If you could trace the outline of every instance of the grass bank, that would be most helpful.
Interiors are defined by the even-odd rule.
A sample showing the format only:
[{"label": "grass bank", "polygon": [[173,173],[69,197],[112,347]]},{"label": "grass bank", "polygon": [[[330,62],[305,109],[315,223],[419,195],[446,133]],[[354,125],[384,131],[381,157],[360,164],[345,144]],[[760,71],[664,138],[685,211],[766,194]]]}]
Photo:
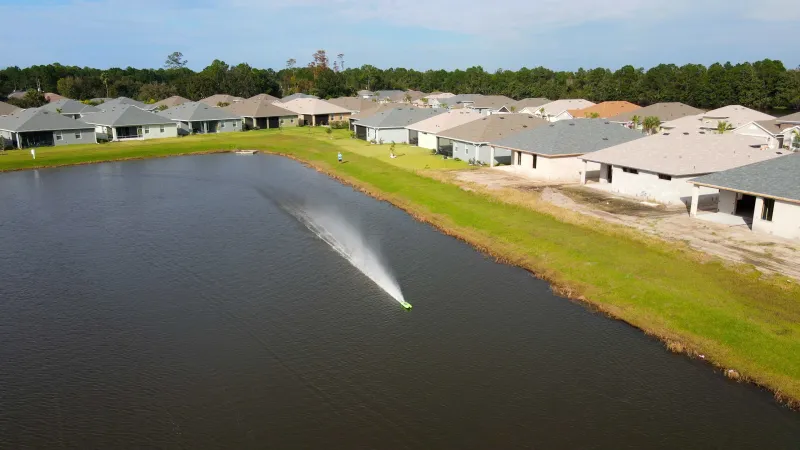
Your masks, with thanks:
[{"label": "grass bank", "polygon": [[[342,132],[329,136],[316,130],[253,132],[131,144],[129,149],[115,144],[77,148],[44,150],[36,163],[57,165],[119,158],[198,153],[236,148],[253,148],[291,156],[375,196],[401,207],[413,216],[471,244],[503,262],[522,266],[552,283],[556,293],[593,304],[597,308],[666,341],[670,349],[700,355],[725,369],[734,369],[745,378],[773,389],[780,400],[800,401],[800,287],[779,278],[762,276],[758,271],[727,265],[679,245],[672,245],[625,229],[583,218],[572,217],[560,210],[546,211],[513,198],[502,200],[483,192],[465,190],[414,168],[445,169],[458,162],[444,163],[416,148],[398,147],[399,158],[389,159],[388,146],[372,146],[346,138]],[[34,166],[21,155],[0,156],[0,171]],[[348,164],[336,164],[336,151],[344,150]]]}]

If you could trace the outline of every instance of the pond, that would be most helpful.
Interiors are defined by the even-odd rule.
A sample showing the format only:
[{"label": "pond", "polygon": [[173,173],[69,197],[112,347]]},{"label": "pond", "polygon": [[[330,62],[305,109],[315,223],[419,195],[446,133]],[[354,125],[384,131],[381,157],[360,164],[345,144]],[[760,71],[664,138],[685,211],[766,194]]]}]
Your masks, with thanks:
[{"label": "pond", "polygon": [[[328,449],[651,448],[796,448],[800,438],[800,415],[775,403],[768,392],[727,380],[706,364],[667,352],[661,343],[626,325],[552,294],[547,284],[519,269],[495,263],[467,245],[293,161],[274,156],[222,154],[115,163],[0,174],[0,405],[0,448],[324,448]],[[408,311],[288,211],[286,206],[323,208],[355,231],[387,267],[414,310]]]}]

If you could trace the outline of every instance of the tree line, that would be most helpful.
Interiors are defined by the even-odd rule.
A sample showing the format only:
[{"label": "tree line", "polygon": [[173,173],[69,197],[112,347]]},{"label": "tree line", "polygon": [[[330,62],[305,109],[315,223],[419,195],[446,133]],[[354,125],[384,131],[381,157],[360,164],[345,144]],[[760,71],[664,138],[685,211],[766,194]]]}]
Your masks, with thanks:
[{"label": "tree line", "polygon": [[[628,65],[614,71],[605,68],[581,69],[574,71],[555,71],[542,67],[488,72],[479,66],[461,70],[436,70],[420,71],[402,68],[381,69],[370,65],[346,69],[343,53],[331,59],[324,50],[318,50],[307,65],[298,65],[296,58],[288,60],[285,67],[279,70],[254,68],[244,63],[233,66],[217,59],[198,73],[189,69],[180,51],[170,55],[160,69],[113,68],[105,70],[57,64],[39,65],[26,68],[8,67],[0,71],[0,96],[16,90],[39,89],[43,92],[53,92],[73,99],[84,100],[94,98],[124,96],[151,103],[176,94],[196,101],[219,92],[246,98],[263,92],[280,97],[297,92],[305,92],[324,98],[354,95],[360,89],[379,90],[392,89],[504,95],[516,99],[531,97],[562,98],[583,98],[593,101],[623,100],[642,105],[675,101],[701,108],[711,109],[731,104],[738,104],[757,109],[800,109],[800,68],[786,68],[781,61],[767,59],[751,63],[716,63],[707,67],[700,64],[661,64],[647,70]],[[32,93],[29,102],[42,101]]]}]

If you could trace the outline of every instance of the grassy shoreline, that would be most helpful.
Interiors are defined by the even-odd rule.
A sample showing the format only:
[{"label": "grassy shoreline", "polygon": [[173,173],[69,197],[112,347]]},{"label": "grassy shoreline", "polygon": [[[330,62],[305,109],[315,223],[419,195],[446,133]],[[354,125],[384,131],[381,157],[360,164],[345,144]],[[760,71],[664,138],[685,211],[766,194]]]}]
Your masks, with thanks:
[{"label": "grassy shoreline", "polygon": [[[418,219],[473,246],[501,262],[522,267],[551,283],[556,294],[588,303],[599,310],[663,340],[670,350],[700,356],[724,369],[735,369],[742,377],[775,391],[776,398],[797,406],[800,393],[800,286],[774,277],[767,277],[745,267],[727,265],[680,245],[673,245],[612,225],[573,216],[558,210],[548,211],[512,198],[502,200],[479,190],[467,191],[441,178],[403,165],[409,161],[388,160],[388,146],[378,147],[350,140],[342,133],[335,133],[332,139],[319,131],[302,129],[279,132],[255,132],[160,141],[105,146],[76,148],[59,156],[42,149],[36,166],[82,164],[98,161],[227,151],[237,148],[251,148],[291,157],[381,200],[388,201]],[[33,168],[18,155],[19,163],[0,155],[0,171]],[[348,164],[336,164],[335,157],[338,150],[344,150]],[[433,170],[452,168],[429,156]]]}]

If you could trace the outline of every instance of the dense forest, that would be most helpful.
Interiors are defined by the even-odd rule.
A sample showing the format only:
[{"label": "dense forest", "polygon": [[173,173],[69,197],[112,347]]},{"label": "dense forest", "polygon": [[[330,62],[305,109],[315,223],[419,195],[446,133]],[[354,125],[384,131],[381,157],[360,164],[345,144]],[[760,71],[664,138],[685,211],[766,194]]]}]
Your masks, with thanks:
[{"label": "dense forest", "polygon": [[[196,100],[219,92],[246,98],[262,92],[281,97],[297,92],[304,92],[327,98],[351,95],[361,89],[412,89],[427,92],[441,91],[459,93],[500,94],[519,99],[528,97],[567,98],[585,98],[593,101],[624,100],[643,105],[666,101],[678,101],[698,107],[710,109],[730,104],[739,104],[758,109],[800,109],[800,67],[787,69],[782,62],[768,59],[752,63],[699,65],[690,63],[682,66],[662,64],[646,70],[628,65],[614,71],[605,68],[571,71],[553,71],[543,67],[525,68],[515,71],[500,69],[491,74],[480,67],[452,71],[440,70],[417,71],[400,68],[381,69],[368,65],[357,68],[346,68],[343,53],[331,59],[323,49],[314,54],[306,66],[299,65],[291,58],[281,70],[253,68],[247,64],[231,66],[217,59],[199,73],[189,69],[180,51],[168,56],[162,69],[113,68],[105,70],[67,66],[56,63],[25,68],[8,67],[0,71],[0,95],[7,95],[16,90],[37,90],[57,93],[69,98],[83,100],[94,98],[124,96],[150,102],[177,95]],[[32,93],[26,99],[10,101],[34,106],[43,99]]]}]

